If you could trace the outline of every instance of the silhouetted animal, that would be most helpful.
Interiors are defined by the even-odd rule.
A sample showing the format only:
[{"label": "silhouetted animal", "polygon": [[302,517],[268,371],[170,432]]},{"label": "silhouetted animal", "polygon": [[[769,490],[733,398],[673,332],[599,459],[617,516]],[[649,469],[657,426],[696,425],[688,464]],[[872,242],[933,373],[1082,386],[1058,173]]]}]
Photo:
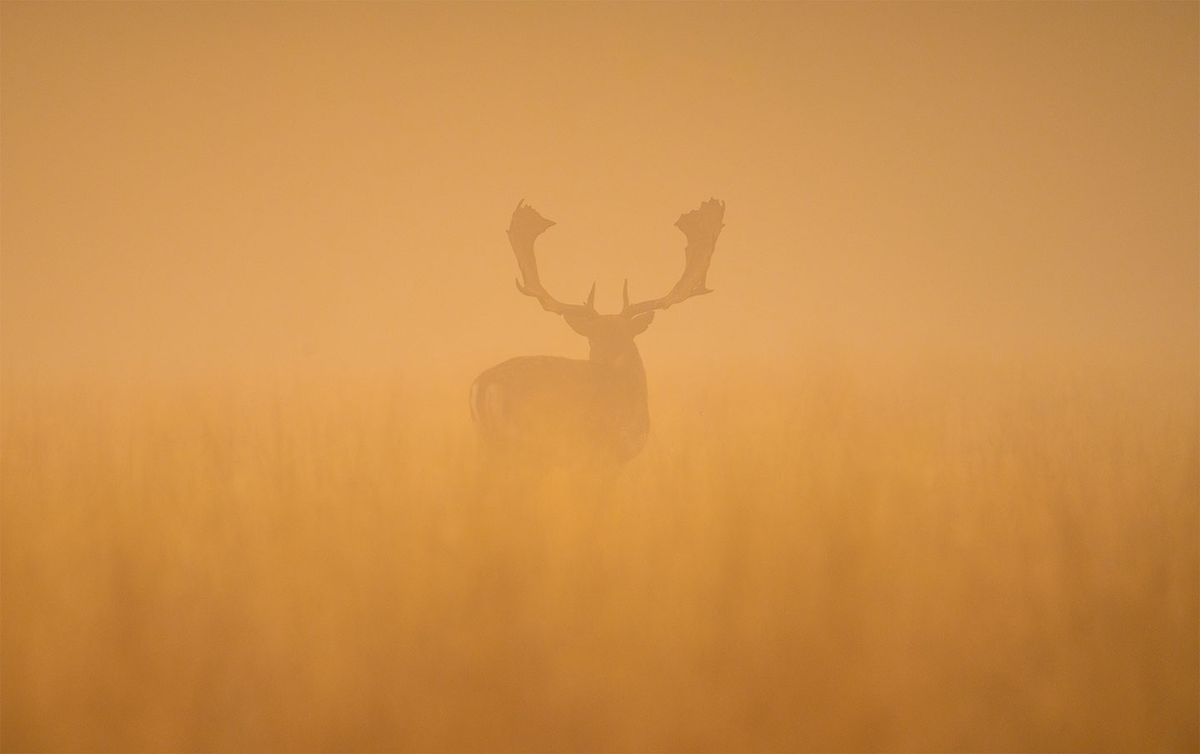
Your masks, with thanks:
[{"label": "silhouetted animal", "polygon": [[724,203],[712,198],[696,209],[682,215],[675,224],[687,237],[684,272],[668,294],[656,299],[630,303],[627,279],[623,291],[624,306],[620,314],[602,315],[594,307],[595,283],[583,305],[564,304],[550,295],[540,281],[534,249],[535,239],[554,224],[522,201],[514,211],[507,233],[523,279],[517,281],[518,291],[539,301],[543,309],[563,316],[569,326],[590,341],[588,361],[551,356],[527,356],[510,359],[483,372],[473,383],[470,397],[472,413],[484,445],[491,451],[526,453],[544,461],[596,460],[605,463],[622,463],[640,453],[649,430],[645,368],[633,339],[651,324],[655,312],[692,297],[712,292],[706,285],[706,276],[718,235],[723,227]]}]

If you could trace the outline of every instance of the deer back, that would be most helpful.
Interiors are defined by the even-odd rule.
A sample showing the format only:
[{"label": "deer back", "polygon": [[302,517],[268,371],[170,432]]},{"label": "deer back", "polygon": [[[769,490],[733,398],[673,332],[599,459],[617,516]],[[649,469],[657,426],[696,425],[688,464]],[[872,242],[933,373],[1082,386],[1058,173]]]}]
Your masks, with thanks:
[{"label": "deer back", "polygon": [[635,369],[618,369],[609,364],[549,356],[525,356],[511,359],[483,372],[471,387],[471,408],[483,442],[492,449],[555,461],[584,458],[623,461],[635,456],[644,444],[648,428],[644,374],[639,359]]}]

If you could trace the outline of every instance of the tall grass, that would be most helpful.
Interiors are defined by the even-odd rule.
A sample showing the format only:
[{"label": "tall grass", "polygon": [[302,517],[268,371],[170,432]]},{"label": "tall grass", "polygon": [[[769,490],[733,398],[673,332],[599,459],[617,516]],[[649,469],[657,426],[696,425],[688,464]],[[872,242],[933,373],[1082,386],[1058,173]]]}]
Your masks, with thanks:
[{"label": "tall grass", "polygon": [[929,372],[903,375],[832,372],[798,379],[732,380],[654,395],[652,439],[645,452],[608,486],[561,473],[503,478],[478,475],[464,397],[370,386],[276,389],[199,386],[154,389],[54,388],[7,380],[3,398],[2,733],[5,750],[524,750],[1195,750],[1198,742],[1198,417],[1194,378],[1167,380],[1114,374]]}]

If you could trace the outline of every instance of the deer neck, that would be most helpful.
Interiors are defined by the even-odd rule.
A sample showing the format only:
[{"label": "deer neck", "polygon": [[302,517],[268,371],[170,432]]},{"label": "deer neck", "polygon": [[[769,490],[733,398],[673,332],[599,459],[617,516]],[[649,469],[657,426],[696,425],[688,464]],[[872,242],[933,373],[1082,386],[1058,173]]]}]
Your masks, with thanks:
[{"label": "deer neck", "polygon": [[628,345],[615,350],[601,350],[593,347],[589,355],[589,361],[605,373],[606,380],[638,402],[644,404],[646,393],[646,377],[642,360],[635,344],[631,341]]},{"label": "deer neck", "polygon": [[617,431],[612,437],[612,450],[619,458],[627,459],[637,454],[645,442],[649,426],[649,419],[646,377],[639,351],[634,344],[630,343],[615,350],[599,352],[593,347],[589,361],[593,366],[599,382],[599,395],[603,396],[604,413],[601,422]]}]

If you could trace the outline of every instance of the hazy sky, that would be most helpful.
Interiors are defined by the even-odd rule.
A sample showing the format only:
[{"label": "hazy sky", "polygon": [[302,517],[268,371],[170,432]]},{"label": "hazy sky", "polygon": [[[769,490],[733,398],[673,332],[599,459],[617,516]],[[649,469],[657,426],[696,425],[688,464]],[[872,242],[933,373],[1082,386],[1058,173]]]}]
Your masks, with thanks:
[{"label": "hazy sky", "polygon": [[671,223],[710,195],[727,201],[726,224],[708,281],[717,293],[664,312],[641,341],[647,360],[700,366],[742,356],[787,363],[820,344],[901,352],[962,349],[1014,353],[1063,347],[1193,358],[1198,336],[1198,7],[1196,3],[628,5],[374,4],[6,4],[2,5],[2,326],[4,366],[9,369],[163,371],[344,368],[367,369],[481,368],[505,356],[536,352],[583,355],[583,341],[513,288],[516,267],[502,231],[521,197],[559,223],[541,242],[543,278],[559,298],[579,298],[596,279],[601,309],[616,309],[625,275],[636,297],[664,293],[680,269],[683,239]]}]

